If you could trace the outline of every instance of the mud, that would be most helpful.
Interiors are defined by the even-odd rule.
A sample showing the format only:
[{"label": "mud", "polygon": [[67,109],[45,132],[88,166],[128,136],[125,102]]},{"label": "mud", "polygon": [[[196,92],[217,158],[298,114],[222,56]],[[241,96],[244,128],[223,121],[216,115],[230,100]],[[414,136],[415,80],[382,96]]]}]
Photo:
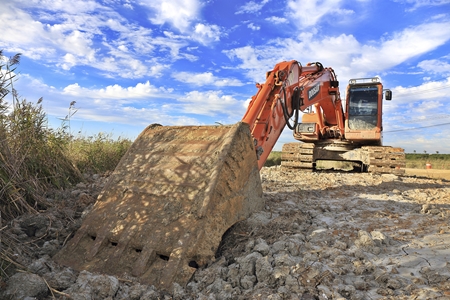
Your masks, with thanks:
[{"label": "mud", "polygon": [[0,299],[123,299],[428,299],[450,299],[450,227],[450,181],[413,176],[378,175],[338,172],[293,172],[272,167],[262,169],[261,174],[265,204],[264,208],[231,228],[225,234],[214,261],[204,267],[199,267],[185,287],[175,284],[169,293],[141,283],[130,275],[120,277],[83,271],[79,272],[59,265],[51,258],[71,238],[107,180],[105,176],[87,176],[87,183],[80,184],[74,190],[48,195],[55,207],[37,215],[23,216],[8,224],[2,224],[3,252],[12,253],[18,267],[12,271],[3,264],[1,268],[9,273],[1,283]]}]

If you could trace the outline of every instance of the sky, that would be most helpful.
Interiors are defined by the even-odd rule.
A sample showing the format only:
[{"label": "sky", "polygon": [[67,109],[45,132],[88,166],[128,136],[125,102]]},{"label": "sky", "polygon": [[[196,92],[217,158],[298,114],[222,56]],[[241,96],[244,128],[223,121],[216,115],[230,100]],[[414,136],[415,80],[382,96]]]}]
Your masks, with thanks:
[{"label": "sky", "polygon": [[[320,62],[336,71],[343,97],[349,78],[380,77],[384,87],[393,90],[393,100],[384,102],[383,145],[403,147],[407,153],[450,153],[450,0],[265,0],[259,1],[227,0],[0,0],[0,48],[6,56],[22,53],[15,87],[21,96],[33,103],[41,97],[51,128],[69,123],[71,133],[87,136],[101,133],[133,139],[149,124],[176,125],[204,125],[231,124],[241,121],[251,97],[257,92],[256,83],[264,83],[266,72],[282,61],[298,60],[303,66],[310,62]],[[286,127],[274,149],[280,150],[283,143],[293,142],[292,132]],[[67,118],[71,101],[77,101],[71,111],[76,113]]]}]

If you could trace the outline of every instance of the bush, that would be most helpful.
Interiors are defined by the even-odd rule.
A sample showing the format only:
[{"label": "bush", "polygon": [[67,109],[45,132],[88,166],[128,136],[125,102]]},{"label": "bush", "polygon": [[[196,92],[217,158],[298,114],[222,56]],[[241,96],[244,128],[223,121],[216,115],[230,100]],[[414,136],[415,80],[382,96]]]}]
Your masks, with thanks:
[{"label": "bush", "polygon": [[[65,155],[65,147],[68,143],[64,132],[51,130],[46,125],[46,116],[41,106],[42,98],[35,105],[20,98],[13,86],[15,78],[15,67],[21,59],[19,54],[9,59],[5,58],[0,50],[0,210],[3,218],[7,220],[26,212],[31,212],[46,206],[45,199],[45,192],[50,187],[62,188],[81,180],[81,174]],[[12,100],[11,106],[5,100],[9,96]]]},{"label": "bush", "polygon": [[279,151],[272,151],[269,155],[264,165],[266,167],[274,166],[277,165],[281,165],[281,152]]},{"label": "bush", "polygon": [[102,173],[114,170],[119,161],[131,145],[131,141],[127,139],[119,138],[116,140],[112,139],[110,135],[106,135],[102,133],[97,134],[97,135],[89,137],[79,137],[70,141],[68,155],[70,159],[82,173]]},{"label": "bush", "polygon": [[[64,189],[84,180],[81,172],[104,172],[113,170],[130,145],[131,141],[123,139],[112,140],[110,136],[102,134],[87,138],[74,138],[70,133],[70,118],[78,111],[74,108],[75,100],[70,103],[68,116],[64,119],[61,127],[56,130],[47,127],[47,118],[42,107],[42,97],[35,105],[19,97],[14,85],[16,75],[15,71],[20,59],[20,53],[8,59],[0,52],[0,227],[0,231],[7,227],[6,222],[25,213],[35,213],[50,206],[45,197],[54,189]],[[6,233],[0,236],[0,281],[17,267],[24,269],[21,265],[15,262],[15,253],[22,251],[20,243],[13,237]],[[6,98],[11,99],[12,104],[6,103]]]}]

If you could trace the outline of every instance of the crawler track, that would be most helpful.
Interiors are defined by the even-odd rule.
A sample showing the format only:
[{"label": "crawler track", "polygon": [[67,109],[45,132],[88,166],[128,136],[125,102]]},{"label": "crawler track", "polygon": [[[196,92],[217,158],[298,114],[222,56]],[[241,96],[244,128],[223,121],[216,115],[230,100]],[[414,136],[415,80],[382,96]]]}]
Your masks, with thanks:
[{"label": "crawler track", "polygon": [[386,146],[366,146],[346,152],[320,150],[311,143],[288,143],[283,145],[281,157],[281,165],[286,168],[315,169],[316,160],[323,160],[324,153],[328,153],[325,159],[327,160],[359,162],[363,171],[371,173],[386,173],[390,174],[401,175],[405,173],[405,154],[402,148]]}]

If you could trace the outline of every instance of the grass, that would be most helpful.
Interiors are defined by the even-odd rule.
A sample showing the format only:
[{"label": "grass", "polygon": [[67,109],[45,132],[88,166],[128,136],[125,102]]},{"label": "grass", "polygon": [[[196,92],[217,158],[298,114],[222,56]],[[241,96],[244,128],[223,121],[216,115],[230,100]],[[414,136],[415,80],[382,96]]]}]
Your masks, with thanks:
[{"label": "grass", "polygon": [[7,277],[11,268],[20,267],[15,262],[11,249],[21,246],[10,236],[4,230],[11,220],[26,213],[36,213],[53,205],[46,200],[48,193],[55,189],[59,190],[69,188],[83,180],[82,173],[101,173],[112,171],[131,144],[130,140],[120,138],[115,140],[109,135],[100,133],[92,137],[73,137],[70,133],[70,119],[77,111],[74,107],[75,101],[70,103],[68,116],[64,119],[60,128],[54,129],[47,127],[47,117],[42,107],[43,98],[34,103],[20,97],[14,86],[17,79],[16,69],[20,61],[20,53],[7,59],[0,49],[0,284],[2,278]]},{"label": "grass", "polygon": [[272,151],[269,155],[266,161],[264,166],[267,167],[278,165],[281,165],[281,152],[279,151]]},{"label": "grass", "polygon": [[406,168],[425,169],[427,164],[431,164],[432,169],[450,170],[450,154],[406,154]]},{"label": "grass", "polygon": [[14,86],[16,79],[16,68],[20,61],[20,53],[7,59],[0,50],[0,215],[3,221],[7,221],[26,212],[34,212],[49,205],[45,200],[47,190],[52,189],[64,189],[83,180],[82,173],[101,173],[113,170],[131,144],[130,140],[120,138],[115,140],[110,135],[101,133],[91,137],[73,137],[70,133],[70,119],[76,112],[75,101],[70,103],[68,116],[64,119],[60,128],[52,129],[47,126],[47,117],[42,107],[42,97],[34,104],[20,97]]},{"label": "grass", "polygon": [[[20,59],[19,54],[7,60],[2,56],[0,50],[0,210],[3,220],[9,220],[26,212],[34,212],[38,209],[48,206],[45,200],[45,192],[48,187],[62,188],[81,180],[81,174],[73,165],[65,154],[65,148],[67,144],[66,135],[61,131],[55,131],[47,127],[46,116],[42,108],[42,98],[33,104],[19,97],[17,92],[14,88],[15,77],[14,66],[18,64]],[[6,102],[7,97],[13,100],[11,104]]]},{"label": "grass", "polygon": [[100,133],[94,136],[86,137],[82,136],[72,139],[68,145],[68,149],[67,156],[77,168],[79,170],[83,173],[101,173],[114,170],[114,169],[122,157],[129,148],[132,142],[128,139],[120,138],[114,140],[110,134]]}]

